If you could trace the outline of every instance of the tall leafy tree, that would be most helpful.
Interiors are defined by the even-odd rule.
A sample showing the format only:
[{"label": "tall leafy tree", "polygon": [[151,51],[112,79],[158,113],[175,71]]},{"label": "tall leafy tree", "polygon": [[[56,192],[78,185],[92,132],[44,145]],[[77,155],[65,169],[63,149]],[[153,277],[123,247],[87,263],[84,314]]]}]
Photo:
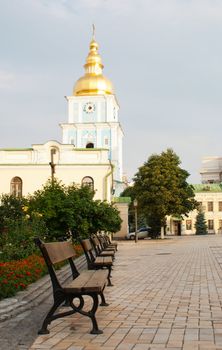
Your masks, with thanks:
[{"label": "tall leafy tree", "polygon": [[139,169],[135,176],[134,192],[139,202],[140,209],[145,215],[149,224],[153,229],[155,234],[159,234],[161,227],[165,225],[166,216],[169,215],[180,216],[185,215],[196,207],[196,202],[194,198],[194,193],[192,185],[188,184],[187,180],[189,173],[180,167],[180,159],[171,148],[166,150],[159,155],[155,154],[151,155],[145,163]]}]

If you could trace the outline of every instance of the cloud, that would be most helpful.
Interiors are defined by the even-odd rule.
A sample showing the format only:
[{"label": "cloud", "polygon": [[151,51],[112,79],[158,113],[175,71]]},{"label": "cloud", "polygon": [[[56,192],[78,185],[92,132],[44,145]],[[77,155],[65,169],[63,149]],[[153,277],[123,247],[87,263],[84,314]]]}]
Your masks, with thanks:
[{"label": "cloud", "polygon": [[15,75],[11,72],[6,71],[2,70],[1,72],[0,70],[0,88],[3,89],[7,89],[13,86],[14,86],[15,81],[16,79]]},{"label": "cloud", "polygon": [[[1,63],[0,79],[1,97],[1,114],[6,122],[11,121],[11,125],[2,129],[1,142],[10,146],[11,141],[19,146],[52,138],[58,129],[58,123],[66,120],[66,104],[62,96],[71,92],[73,83],[83,74],[83,67],[91,35],[91,23],[96,22],[96,37],[100,46],[100,52],[105,67],[104,74],[113,81],[120,104],[120,119],[125,131],[125,151],[124,162],[132,175],[136,167],[151,153],[161,151],[168,146],[173,146],[192,174],[199,171],[199,159],[205,154],[219,154],[221,145],[220,139],[222,107],[221,96],[221,85],[222,73],[221,62],[222,0],[52,0],[15,0],[6,2],[1,7],[0,19]],[[30,132],[11,138],[11,127],[16,121],[18,126],[30,124]],[[44,136],[42,129],[39,125],[45,125]],[[36,124],[33,129],[33,120]]]},{"label": "cloud", "polygon": [[[53,9],[54,6],[69,12],[70,10],[77,11],[80,9],[84,9],[88,12],[91,10],[101,11],[100,10],[106,11],[109,13],[117,13],[120,15],[132,14],[136,18],[142,17],[147,18],[152,21],[154,20],[160,21],[164,19],[173,19],[180,20],[181,17],[186,18],[191,18],[196,17],[204,19],[221,19],[222,15],[222,2],[219,0],[136,0],[83,0],[79,1],[65,0],[57,0],[52,3],[50,0],[42,0],[42,3],[49,8]],[[105,11],[103,15],[106,15]]]},{"label": "cloud", "polygon": [[67,19],[67,17],[70,17],[70,14],[75,11],[74,7],[70,1],[62,0],[55,0],[51,1],[47,0],[42,0],[36,5],[38,6],[40,10],[46,11],[49,15],[57,19]]}]

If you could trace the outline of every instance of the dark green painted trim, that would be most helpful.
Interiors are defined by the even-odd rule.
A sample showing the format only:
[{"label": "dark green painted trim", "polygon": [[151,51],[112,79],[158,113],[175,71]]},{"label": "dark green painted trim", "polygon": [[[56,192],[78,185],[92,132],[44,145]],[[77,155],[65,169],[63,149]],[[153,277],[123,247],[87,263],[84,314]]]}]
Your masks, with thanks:
[{"label": "dark green painted trim", "polygon": [[115,203],[131,203],[131,197],[113,197],[112,201]]}]

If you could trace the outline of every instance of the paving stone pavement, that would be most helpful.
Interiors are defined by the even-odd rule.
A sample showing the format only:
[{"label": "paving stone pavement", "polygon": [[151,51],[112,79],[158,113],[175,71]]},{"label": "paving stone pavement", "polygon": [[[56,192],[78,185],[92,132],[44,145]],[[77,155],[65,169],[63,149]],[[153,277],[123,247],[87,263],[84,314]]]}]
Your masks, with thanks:
[{"label": "paving stone pavement", "polygon": [[103,335],[94,335],[88,334],[91,328],[90,319],[77,314],[55,321],[49,326],[50,334],[38,336],[29,350],[51,349],[58,350],[179,350],[222,350],[222,312],[221,308],[222,298],[222,235],[218,236],[200,236],[168,238],[164,240],[131,242],[121,242],[116,257],[112,280],[115,287],[107,287],[105,292],[106,298],[110,305],[106,307],[99,307],[97,314],[98,325],[103,331]]},{"label": "paving stone pavement", "polygon": [[[20,292],[14,297],[0,301],[0,350],[28,350],[36,337],[38,330],[41,326],[45,314],[52,304],[52,297],[51,282],[49,276],[46,276],[29,286],[26,290]],[[70,272],[70,268],[65,265],[58,273],[61,282],[69,280]],[[76,260],[76,265],[79,271],[86,268],[85,258],[82,256]]]}]

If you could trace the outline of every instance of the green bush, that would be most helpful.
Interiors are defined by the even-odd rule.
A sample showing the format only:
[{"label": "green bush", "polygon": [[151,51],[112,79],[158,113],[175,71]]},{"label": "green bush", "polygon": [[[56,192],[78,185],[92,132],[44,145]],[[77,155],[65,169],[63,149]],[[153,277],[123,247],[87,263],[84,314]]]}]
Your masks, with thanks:
[{"label": "green bush", "polygon": [[1,234],[0,243],[0,261],[7,261],[23,259],[36,252],[37,249],[35,245],[33,240],[36,235],[40,237],[44,237],[44,228],[43,230],[44,225],[41,220],[34,221],[26,218],[21,219],[10,223],[5,231]]},{"label": "green bush", "polygon": [[87,186],[81,187],[74,184],[67,186],[56,180],[46,182],[43,188],[26,198],[18,198],[13,196],[5,195],[1,196],[0,213],[1,217],[0,234],[0,261],[6,261],[23,259],[36,252],[36,248],[33,242],[33,238],[37,236],[44,238],[45,241],[51,241],[64,240],[68,238],[72,238],[74,242],[78,242],[79,238],[88,237],[91,233],[95,233],[99,231],[106,231],[115,232],[120,229],[121,220],[119,216],[119,212],[110,203],[93,200],[94,192]]}]

